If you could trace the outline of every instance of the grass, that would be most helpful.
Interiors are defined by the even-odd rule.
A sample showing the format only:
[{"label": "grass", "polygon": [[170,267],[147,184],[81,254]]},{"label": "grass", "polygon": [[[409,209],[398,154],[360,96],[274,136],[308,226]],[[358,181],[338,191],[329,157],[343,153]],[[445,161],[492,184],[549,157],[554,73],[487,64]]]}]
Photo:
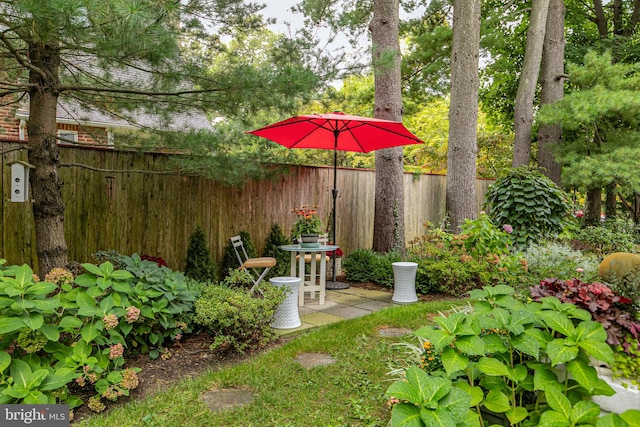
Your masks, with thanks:
[{"label": "grass", "polygon": [[[406,358],[405,350],[394,343],[412,341],[411,337],[380,337],[378,330],[385,327],[402,327],[414,330],[428,323],[428,315],[449,309],[455,302],[443,301],[439,302],[424,302],[386,309],[363,317],[317,328],[288,342],[283,346],[249,360],[241,364],[183,381],[167,390],[143,400],[131,402],[103,415],[96,415],[76,424],[90,427],[153,426],[213,427],[218,426],[387,426],[390,415],[384,394],[392,379],[387,373]],[[201,394],[214,389],[252,389],[255,399],[246,406],[212,413],[201,399]],[[330,365],[307,369],[294,360],[297,355],[306,352],[321,352],[329,354],[337,361]]]}]

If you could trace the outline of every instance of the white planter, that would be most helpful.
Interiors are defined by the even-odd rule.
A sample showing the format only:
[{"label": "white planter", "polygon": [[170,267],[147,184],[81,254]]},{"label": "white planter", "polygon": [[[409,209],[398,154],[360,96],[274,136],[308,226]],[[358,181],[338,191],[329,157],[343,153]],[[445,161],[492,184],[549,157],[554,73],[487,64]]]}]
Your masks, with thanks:
[{"label": "white planter", "polygon": [[607,368],[597,368],[599,371],[599,377],[608,383],[614,389],[615,393],[613,396],[607,396],[597,395],[592,397],[593,402],[597,403],[605,411],[618,414],[630,409],[640,409],[640,392],[637,386],[632,384],[629,380],[614,378],[602,371]]},{"label": "white planter", "polygon": [[[590,358],[590,363],[596,370],[599,378],[603,379],[616,393],[611,396],[598,395],[592,396],[592,401],[596,403],[601,407],[603,414],[610,413],[614,413],[619,414],[629,409],[636,409],[640,408],[640,392],[637,386],[632,384],[630,380],[622,378],[613,378],[611,369],[608,365],[593,358]],[[564,365],[560,365],[552,369],[559,375],[559,378],[562,382],[566,377],[566,369]]]},{"label": "white planter", "polygon": [[415,281],[418,264],[414,262],[393,262],[392,266],[394,274],[394,293],[392,299],[393,302],[409,303],[418,301],[415,288]]}]

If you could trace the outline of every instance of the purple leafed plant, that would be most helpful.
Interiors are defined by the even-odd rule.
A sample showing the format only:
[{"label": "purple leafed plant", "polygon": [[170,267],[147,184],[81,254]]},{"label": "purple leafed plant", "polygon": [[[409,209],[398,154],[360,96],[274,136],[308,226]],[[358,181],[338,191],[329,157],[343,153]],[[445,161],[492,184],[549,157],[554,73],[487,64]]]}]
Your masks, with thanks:
[{"label": "purple leafed plant", "polygon": [[593,319],[601,323],[608,334],[607,342],[611,345],[624,345],[626,336],[630,335],[634,338],[640,337],[640,323],[635,318],[632,300],[616,294],[607,285],[598,282],[590,283],[585,283],[576,278],[565,280],[554,278],[548,278],[541,281],[539,285],[530,288],[532,298],[537,301],[545,297],[553,296],[564,302],[573,304],[591,313]]}]

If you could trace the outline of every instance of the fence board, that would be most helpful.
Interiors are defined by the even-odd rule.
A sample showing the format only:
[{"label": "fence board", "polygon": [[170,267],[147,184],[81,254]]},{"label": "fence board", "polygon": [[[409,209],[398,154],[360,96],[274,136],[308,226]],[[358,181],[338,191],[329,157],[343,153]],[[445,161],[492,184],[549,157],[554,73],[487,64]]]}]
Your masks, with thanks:
[{"label": "fence board", "polygon": [[[323,221],[329,224],[332,206],[333,168],[279,165],[284,172],[269,180],[248,182],[239,187],[232,187],[203,178],[179,175],[128,172],[120,173],[111,170],[134,170],[159,171],[165,155],[60,147],[62,163],[78,163],[101,169],[105,172],[76,167],[60,168],[60,176],[64,183],[62,192],[66,205],[65,228],[70,260],[93,262],[92,254],[99,250],[114,249],[124,254],[136,253],[162,256],[172,268],[183,270],[189,237],[198,225],[202,227],[208,239],[213,258],[219,264],[231,236],[243,231],[249,232],[256,247],[261,250],[273,224],[278,224],[287,235],[296,219],[292,210],[305,204],[316,205]],[[375,172],[371,170],[339,168],[337,178],[337,242],[346,253],[360,247],[372,247],[375,188]],[[2,219],[0,256],[13,264],[27,263],[36,267],[33,219],[30,203],[9,203],[10,168],[3,166],[10,161],[26,158],[25,152],[12,152],[2,156]],[[404,175],[405,215],[405,237],[407,242],[420,235],[426,220],[439,225],[444,221],[446,176],[436,175]],[[491,180],[477,180],[478,209]]]}]

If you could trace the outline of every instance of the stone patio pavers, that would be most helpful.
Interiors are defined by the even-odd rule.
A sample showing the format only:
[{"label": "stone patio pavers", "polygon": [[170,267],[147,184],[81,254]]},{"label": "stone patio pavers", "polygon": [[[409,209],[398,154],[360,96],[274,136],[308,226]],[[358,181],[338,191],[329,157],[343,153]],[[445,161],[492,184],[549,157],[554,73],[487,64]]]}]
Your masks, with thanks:
[{"label": "stone patio pavers", "polygon": [[245,405],[251,402],[254,398],[253,391],[246,389],[217,389],[215,390],[211,390],[202,394],[201,398],[208,408],[213,412]]},{"label": "stone patio pavers", "polygon": [[345,319],[352,319],[366,315],[372,313],[372,311],[365,309],[352,306],[343,306],[339,307],[335,307],[324,311],[324,313],[341,317]]},{"label": "stone patio pavers", "polygon": [[308,369],[318,366],[324,366],[329,365],[335,363],[335,359],[329,355],[325,353],[303,353],[296,356],[295,360],[303,366]]},{"label": "stone patio pavers", "polygon": [[321,326],[331,324],[344,320],[346,318],[322,312],[316,312],[303,317],[305,318],[300,320],[304,322],[304,323],[308,323],[315,326]]}]

